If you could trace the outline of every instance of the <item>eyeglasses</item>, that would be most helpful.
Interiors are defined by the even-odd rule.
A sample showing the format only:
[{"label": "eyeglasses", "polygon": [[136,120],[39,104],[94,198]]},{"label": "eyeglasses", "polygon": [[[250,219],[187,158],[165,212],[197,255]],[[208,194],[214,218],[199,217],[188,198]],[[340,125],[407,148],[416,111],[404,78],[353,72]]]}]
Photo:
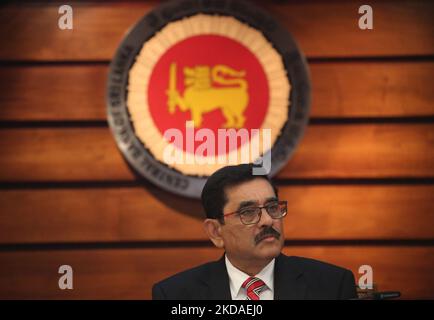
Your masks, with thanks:
[{"label": "eyeglasses", "polygon": [[270,217],[274,219],[280,219],[287,215],[287,201],[274,201],[262,206],[250,207],[246,207],[234,212],[224,214],[223,217],[226,217],[234,214],[238,214],[242,223],[246,225],[250,225],[258,223],[260,221],[262,214],[263,207],[267,212]]}]

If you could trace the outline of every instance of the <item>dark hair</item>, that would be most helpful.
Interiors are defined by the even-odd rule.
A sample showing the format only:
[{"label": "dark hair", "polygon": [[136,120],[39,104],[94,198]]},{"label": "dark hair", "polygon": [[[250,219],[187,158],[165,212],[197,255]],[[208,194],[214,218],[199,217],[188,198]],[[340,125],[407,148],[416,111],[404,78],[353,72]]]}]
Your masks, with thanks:
[{"label": "dark hair", "polygon": [[267,180],[273,188],[273,189],[277,197],[278,194],[277,189],[268,177],[267,175],[253,175],[253,164],[241,164],[239,165],[223,167],[212,174],[208,179],[202,191],[201,198],[203,207],[207,218],[216,219],[223,223],[223,209],[226,204],[228,199],[225,190],[228,187],[234,186],[257,178],[261,178]]}]

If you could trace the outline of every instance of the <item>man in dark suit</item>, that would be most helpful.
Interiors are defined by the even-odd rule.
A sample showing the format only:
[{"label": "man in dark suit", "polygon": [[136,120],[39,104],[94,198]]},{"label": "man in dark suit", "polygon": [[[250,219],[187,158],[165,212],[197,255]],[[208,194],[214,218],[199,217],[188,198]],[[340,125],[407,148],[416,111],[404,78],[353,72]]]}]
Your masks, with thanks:
[{"label": "man in dark suit", "polygon": [[220,259],[177,274],[154,285],[152,292],[153,299],[235,299],[239,300],[306,299],[349,299],[357,297],[354,277],[351,271],[329,264],[311,259],[293,256],[289,257],[281,253],[284,243],[283,219],[287,213],[287,202],[279,199],[277,190],[267,176],[253,175],[252,165],[245,164],[236,166],[227,166],[217,171],[209,177],[202,192],[202,202],[207,217],[203,223],[207,234],[216,247],[224,249],[225,253]]}]

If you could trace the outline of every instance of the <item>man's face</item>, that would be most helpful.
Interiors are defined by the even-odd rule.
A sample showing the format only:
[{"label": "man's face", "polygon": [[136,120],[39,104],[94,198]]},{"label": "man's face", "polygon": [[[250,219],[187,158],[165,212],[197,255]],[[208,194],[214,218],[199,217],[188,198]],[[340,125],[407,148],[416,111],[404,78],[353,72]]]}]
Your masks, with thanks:
[{"label": "man's face", "polygon": [[[224,247],[227,254],[235,258],[246,260],[258,260],[271,259],[275,257],[280,253],[284,243],[284,236],[282,219],[274,219],[269,216],[265,209],[262,209],[262,213],[261,218],[257,224],[247,225],[242,223],[238,214],[235,214],[225,217],[225,223],[221,229],[221,233],[224,243]],[[277,201],[276,196],[272,187],[268,181],[262,178],[258,178],[247,182],[242,183],[238,185],[226,188],[225,193],[228,200],[223,209],[223,214],[234,212],[244,208],[255,206],[263,206],[270,202]],[[273,236],[263,237],[264,233],[269,235],[271,228],[278,232]]]}]

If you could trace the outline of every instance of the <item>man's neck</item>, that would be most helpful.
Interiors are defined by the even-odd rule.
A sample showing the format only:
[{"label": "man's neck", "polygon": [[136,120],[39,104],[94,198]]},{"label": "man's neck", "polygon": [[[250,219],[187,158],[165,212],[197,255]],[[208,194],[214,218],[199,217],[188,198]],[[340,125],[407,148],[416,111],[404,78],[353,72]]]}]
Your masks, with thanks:
[{"label": "man's neck", "polygon": [[273,259],[274,258],[259,260],[247,260],[237,259],[227,255],[228,258],[232,265],[241,271],[249,275],[250,276],[254,276],[261,272]]}]

